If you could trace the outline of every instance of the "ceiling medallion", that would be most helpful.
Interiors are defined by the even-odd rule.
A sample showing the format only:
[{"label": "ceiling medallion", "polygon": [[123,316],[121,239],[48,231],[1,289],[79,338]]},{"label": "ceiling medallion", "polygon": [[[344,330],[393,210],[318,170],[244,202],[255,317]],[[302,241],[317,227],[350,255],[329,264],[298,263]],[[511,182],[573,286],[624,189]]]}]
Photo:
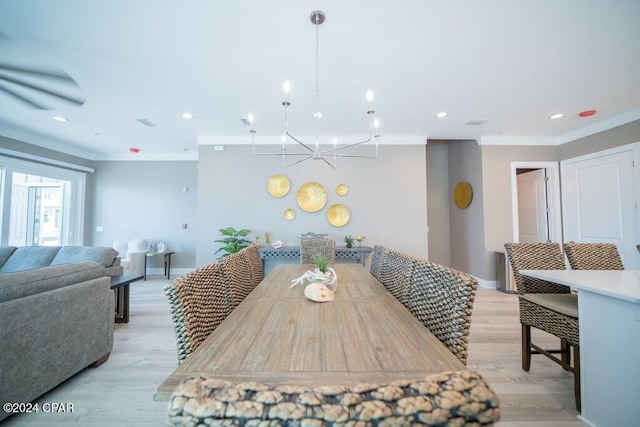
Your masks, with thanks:
[{"label": "ceiling medallion", "polygon": [[[373,104],[373,94],[370,90],[365,94],[369,105],[366,113],[369,117],[369,134],[367,139],[357,142],[341,144],[334,137],[328,148],[321,148],[319,134],[320,120],[323,116],[319,104],[319,27],[325,20],[325,14],[318,9],[310,14],[310,19],[316,28],[316,44],[315,48],[316,60],[316,110],[313,116],[315,120],[315,141],[311,143],[306,143],[289,133],[288,110],[290,106],[289,95],[291,88],[290,82],[286,81],[283,86],[285,96],[282,105],[284,109],[284,133],[281,138],[281,149],[276,152],[257,152],[255,145],[255,134],[254,123],[255,119],[252,113],[248,114],[246,120],[250,127],[250,131],[253,154],[260,155],[272,155],[281,156],[283,166],[288,167],[310,159],[321,160],[331,167],[336,168],[337,157],[368,158],[378,158],[379,122],[375,115]],[[366,155],[346,152],[342,150],[365,144],[374,140],[374,154]],[[304,149],[297,152],[290,152],[285,144],[289,139]],[[287,156],[297,156],[302,157],[289,163],[284,162]]]}]

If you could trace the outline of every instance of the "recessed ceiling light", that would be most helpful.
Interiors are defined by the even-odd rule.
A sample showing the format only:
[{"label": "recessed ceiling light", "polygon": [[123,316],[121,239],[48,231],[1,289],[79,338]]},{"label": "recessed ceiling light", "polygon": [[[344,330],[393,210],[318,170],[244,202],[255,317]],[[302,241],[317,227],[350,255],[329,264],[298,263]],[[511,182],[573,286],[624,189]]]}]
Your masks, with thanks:
[{"label": "recessed ceiling light", "polygon": [[62,122],[68,122],[68,119],[64,117],[60,116],[53,116],[54,120]]},{"label": "recessed ceiling light", "polygon": [[549,118],[553,120],[558,119],[563,117],[565,115],[562,113],[556,113],[558,114],[554,114],[549,117]]},{"label": "recessed ceiling light", "polygon": [[182,117],[185,119],[193,119],[193,115],[190,113],[186,112],[182,114]]},{"label": "recessed ceiling light", "polygon": [[436,117],[439,118],[443,118],[447,116],[448,114],[449,113],[442,111],[444,112],[440,112],[436,114]]}]

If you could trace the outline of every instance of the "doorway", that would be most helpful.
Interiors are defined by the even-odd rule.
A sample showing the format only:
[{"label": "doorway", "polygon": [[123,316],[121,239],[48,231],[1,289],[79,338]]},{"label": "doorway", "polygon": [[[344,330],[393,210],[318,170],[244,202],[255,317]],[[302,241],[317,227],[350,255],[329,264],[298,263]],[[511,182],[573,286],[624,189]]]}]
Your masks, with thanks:
[{"label": "doorway", "polygon": [[512,207],[513,229],[513,242],[555,242],[562,243],[562,234],[559,168],[558,162],[511,162],[511,169]]}]

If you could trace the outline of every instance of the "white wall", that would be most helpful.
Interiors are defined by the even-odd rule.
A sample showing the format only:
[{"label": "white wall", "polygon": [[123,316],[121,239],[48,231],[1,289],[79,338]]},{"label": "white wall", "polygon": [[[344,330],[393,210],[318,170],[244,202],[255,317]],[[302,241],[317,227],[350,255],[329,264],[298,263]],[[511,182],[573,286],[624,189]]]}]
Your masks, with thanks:
[{"label": "white wall", "polygon": [[[425,146],[380,146],[379,158],[373,159],[339,159],[336,171],[322,162],[310,160],[289,168],[282,168],[280,157],[252,155],[250,146],[226,146],[224,151],[214,151],[213,146],[201,145],[199,152],[198,179],[198,204],[197,267],[216,260],[214,253],[220,245],[213,242],[219,238],[219,229],[229,226],[254,230],[253,236],[269,232],[273,241],[281,240],[290,245],[298,245],[298,234],[310,231],[328,233],[337,240],[337,245],[344,245],[343,238],[346,234],[367,236],[364,245],[381,244],[418,257],[427,258],[427,219]],[[297,206],[296,193],[299,186],[309,181],[317,181],[328,190],[327,206],[318,213],[307,213]],[[282,198],[275,198],[267,193],[266,184],[269,177],[277,173],[285,174],[291,182],[290,194]],[[351,219],[347,225],[337,228],[328,223],[326,217],[327,208],[334,203],[342,203],[350,209]],[[283,211],[288,208],[294,208],[298,215],[292,222],[283,219]],[[348,195],[341,197],[334,190],[341,182],[349,187]]]}]

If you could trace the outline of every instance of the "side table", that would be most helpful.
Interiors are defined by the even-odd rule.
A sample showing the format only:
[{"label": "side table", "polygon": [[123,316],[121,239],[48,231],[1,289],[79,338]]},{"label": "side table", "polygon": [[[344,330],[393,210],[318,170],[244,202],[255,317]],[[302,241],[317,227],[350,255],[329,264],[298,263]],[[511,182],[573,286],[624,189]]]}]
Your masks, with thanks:
[{"label": "side table", "polygon": [[120,275],[120,276],[111,276],[111,289],[114,289],[115,295],[115,304],[116,308],[115,315],[115,323],[129,323],[129,314],[130,284],[143,278],[143,275]]},{"label": "side table", "polygon": [[147,261],[148,257],[159,256],[163,256],[164,260],[164,274],[169,281],[170,277],[171,257],[175,252],[173,250],[168,252],[150,252],[146,253],[145,259],[144,270],[144,279],[146,282],[147,274]]}]

